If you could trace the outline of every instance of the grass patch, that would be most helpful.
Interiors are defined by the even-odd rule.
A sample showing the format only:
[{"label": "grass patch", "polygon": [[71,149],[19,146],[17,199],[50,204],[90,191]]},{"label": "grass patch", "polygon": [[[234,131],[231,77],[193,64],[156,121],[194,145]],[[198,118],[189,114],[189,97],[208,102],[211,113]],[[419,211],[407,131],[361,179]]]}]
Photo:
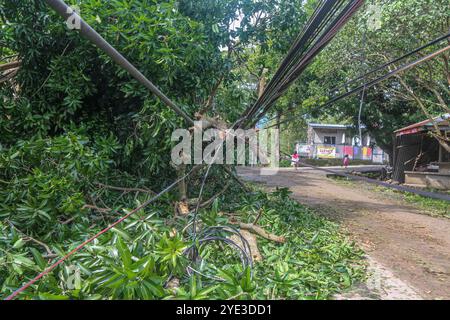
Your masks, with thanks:
[{"label": "grass patch", "polygon": [[[309,165],[320,167],[338,166],[342,166],[343,160],[341,159],[301,159],[301,161]],[[374,165],[374,163],[370,161],[364,160],[351,160],[349,165]],[[291,161],[289,160],[284,159],[280,161],[280,167],[290,167],[291,165]]]},{"label": "grass patch", "polygon": [[[376,186],[375,189],[380,192],[386,195],[389,195],[394,198],[400,199],[419,208],[428,212],[434,216],[440,216],[450,218],[450,204],[448,201],[429,198],[414,194],[390,189],[384,187]],[[436,192],[436,190],[427,190],[432,192]]]},{"label": "grass patch", "polygon": [[[336,176],[329,176],[334,180],[342,184],[359,187],[363,185],[367,189],[388,197],[395,200],[399,200],[411,205],[419,209],[424,213],[428,215],[433,216],[445,217],[450,218],[450,204],[448,201],[429,198],[423,196],[401,191],[388,188],[381,186],[376,186],[358,182],[350,180],[348,178]],[[438,190],[427,189],[427,191],[434,192],[443,192]]]}]

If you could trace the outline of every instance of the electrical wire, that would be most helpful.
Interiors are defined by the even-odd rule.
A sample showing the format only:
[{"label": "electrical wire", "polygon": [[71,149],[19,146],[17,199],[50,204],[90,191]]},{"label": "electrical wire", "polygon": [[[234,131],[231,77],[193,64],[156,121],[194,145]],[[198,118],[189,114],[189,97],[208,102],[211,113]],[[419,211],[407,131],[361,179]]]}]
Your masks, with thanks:
[{"label": "electrical wire", "polygon": [[[194,267],[194,264],[198,264],[203,262],[203,260],[199,255],[200,247],[211,242],[222,242],[226,244],[231,248],[239,252],[243,272],[249,268],[251,279],[253,276],[253,261],[250,246],[248,242],[237,229],[229,226],[213,226],[215,227],[210,227],[203,230],[196,236],[196,241],[190,247],[185,250],[184,254],[188,256],[192,262],[187,268],[187,273],[191,276],[195,273],[209,279],[217,281],[225,281],[224,279],[216,276],[207,274]],[[224,233],[231,234],[239,238],[241,244],[233,240],[229,237],[224,237]]]},{"label": "electrical wire", "polygon": [[[248,267],[252,278],[253,274],[253,264],[250,246],[249,246],[248,242],[237,229],[227,226],[218,226],[210,227],[197,233],[198,215],[202,200],[204,189],[213,164],[222,151],[223,142],[216,151],[215,149],[215,155],[208,167],[202,181],[196,207],[193,213],[193,220],[185,227],[185,231],[192,224],[192,233],[193,243],[185,252],[192,262],[187,268],[187,272],[190,276],[194,273],[213,280],[224,280],[215,276],[207,275],[193,267],[193,264],[203,259],[199,255],[201,245],[202,246],[209,242],[223,242],[227,244],[232,248],[236,250],[240,253],[241,260],[244,272]],[[232,233],[241,239],[242,245],[229,238],[222,237],[221,234],[225,232]],[[239,120],[234,123],[232,127],[236,126]],[[231,172],[231,177],[233,177]]]},{"label": "electrical wire", "polygon": [[253,116],[264,103],[270,95],[271,93],[275,91],[275,86],[279,83],[293,63],[299,59],[301,55],[307,48],[312,36],[326,16],[332,9],[332,2],[328,1],[321,1],[316,10],[308,22],[302,32],[297,38],[277,70],[261,96],[258,99],[254,105],[250,106],[248,110],[244,114],[247,119]]},{"label": "electrical wire", "polygon": [[[331,17],[337,13],[339,8],[343,5],[343,1],[323,1],[318,10],[293,46],[267,87],[263,94],[249,110],[246,114],[247,118],[252,118],[252,122],[247,122],[243,125],[253,126],[265,115],[279,98],[292,84],[312,61],[315,56],[332,40],[337,33],[353,15],[364,1],[356,0],[349,2],[332,20]],[[323,23],[324,20],[331,21],[329,24]],[[322,29],[326,29],[325,31],[321,33]]]},{"label": "electrical wire", "polygon": [[[441,54],[449,50],[450,50],[450,45],[445,47],[441,48],[436,51],[409,63],[407,63],[375,79],[369,81],[363,84],[358,87],[347,92],[339,96],[333,98],[327,101],[326,103],[319,105],[313,109],[313,111],[321,109],[330,105],[336,102],[354,94],[360,92],[366,88],[371,87],[399,73],[410,69],[420,64],[432,59]],[[286,119],[277,124],[271,125],[263,128],[266,129],[273,128],[273,127],[290,122],[298,118],[293,116]]]},{"label": "electrical wire", "polygon": [[341,85],[338,86],[330,90],[330,92],[334,92],[338,91],[342,87],[346,88],[351,84],[360,80],[366,79],[370,75],[386,68],[391,65],[403,60],[428,48],[443,41],[448,39],[450,37],[450,33],[441,36],[415,49],[408,52],[401,56],[383,64],[356,78],[350,80]]}]

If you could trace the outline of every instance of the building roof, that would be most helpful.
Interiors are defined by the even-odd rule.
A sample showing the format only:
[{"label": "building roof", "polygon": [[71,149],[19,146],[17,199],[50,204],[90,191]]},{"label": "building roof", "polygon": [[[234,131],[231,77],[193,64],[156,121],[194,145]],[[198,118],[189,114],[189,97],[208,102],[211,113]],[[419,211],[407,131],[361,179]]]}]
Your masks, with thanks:
[{"label": "building roof", "polygon": [[[309,123],[308,125],[313,128],[332,129],[350,129],[355,127],[353,125],[337,124],[327,124],[313,123]],[[361,127],[361,128],[365,129],[366,128],[363,124]]]},{"label": "building roof", "polygon": [[395,132],[397,136],[417,133],[422,131],[426,131],[436,123],[440,126],[450,126],[450,114],[446,114],[433,118],[433,121],[432,121],[428,119],[397,130]]},{"label": "building roof", "polygon": [[352,125],[333,124],[325,124],[313,123],[309,123],[308,125],[313,128],[333,129],[347,129],[352,128]]}]

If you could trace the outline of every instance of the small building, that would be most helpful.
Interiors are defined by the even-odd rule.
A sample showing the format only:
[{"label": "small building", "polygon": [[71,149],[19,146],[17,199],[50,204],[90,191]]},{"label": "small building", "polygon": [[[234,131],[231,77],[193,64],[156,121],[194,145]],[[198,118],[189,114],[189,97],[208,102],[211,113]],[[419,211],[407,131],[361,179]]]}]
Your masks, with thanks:
[{"label": "small building", "polygon": [[328,124],[308,123],[308,144],[313,145],[338,145],[361,146],[365,146],[370,147],[371,143],[371,137],[367,134],[363,134],[363,142],[361,143],[358,135],[353,134],[354,132],[354,127],[350,125],[334,124]]},{"label": "small building", "polygon": [[363,132],[362,142],[360,141],[359,134],[355,134],[356,130],[352,125],[332,124],[308,123],[308,137],[306,143],[300,143],[296,146],[300,156],[319,159],[342,159],[345,155],[349,155],[351,159],[374,161],[379,163],[383,163],[385,156],[383,151],[375,145],[375,141],[367,132]]},{"label": "small building", "polygon": [[450,114],[444,114],[444,115],[420,122],[395,131],[395,137],[393,155],[393,181],[419,187],[427,187],[437,189],[450,190],[450,153],[431,134],[436,131],[436,125],[443,136],[450,137]]}]

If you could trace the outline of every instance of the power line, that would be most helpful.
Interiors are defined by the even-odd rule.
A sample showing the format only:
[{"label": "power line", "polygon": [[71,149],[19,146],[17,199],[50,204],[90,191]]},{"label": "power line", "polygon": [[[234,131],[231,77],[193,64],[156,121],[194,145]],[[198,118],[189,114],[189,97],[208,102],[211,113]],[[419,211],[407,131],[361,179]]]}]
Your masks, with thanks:
[{"label": "power line", "polygon": [[345,1],[322,1],[318,9],[311,19],[302,33],[294,44],[264,92],[256,102],[246,113],[246,117],[253,122],[248,121],[243,125],[253,126],[265,115],[274,104],[301,74],[312,61],[313,58],[332,40],[337,33],[346,23],[363,3],[363,1],[358,0],[354,0],[347,3],[342,10],[338,11],[344,4]]},{"label": "power line", "polygon": [[[329,91],[330,95],[338,90],[343,87],[347,88],[349,84],[351,84],[360,80],[369,78],[369,74],[370,75],[387,67],[408,57],[432,46],[450,37],[450,33],[441,36],[409,52],[408,52],[400,57],[394,59],[377,67],[362,75],[361,75],[354,79],[352,79],[343,84],[333,88]],[[270,119],[269,118],[268,122],[272,121],[277,117],[274,117]],[[318,106],[322,108],[322,105]]]},{"label": "power line", "polygon": [[432,59],[446,51],[450,49],[450,45],[449,45],[434,52],[428,55],[410,63],[408,63],[382,76],[368,82],[337,97],[333,98],[322,106],[326,106],[360,91],[365,87],[370,87],[395,75],[401,72],[405,71],[414,67],[422,63]]},{"label": "power line", "polygon": [[441,36],[403,55],[402,56],[392,60],[379,66],[360,76],[351,80],[350,80],[343,84],[330,90],[330,92],[334,92],[355,82],[366,78],[370,75],[387,67],[391,65],[407,58],[427,48],[445,40],[450,37],[450,33]]},{"label": "power line", "polygon": [[274,87],[286,73],[287,69],[293,62],[297,56],[305,51],[309,45],[309,41],[311,38],[315,29],[317,29],[326,14],[330,12],[331,8],[331,2],[326,3],[322,0],[320,4],[317,7],[315,11],[303,30],[297,38],[282,61],[279,67],[265,89],[263,94],[259,97],[257,101],[244,112],[245,120],[248,120],[255,113],[271,91],[272,91]]},{"label": "power line", "polygon": [[[252,117],[276,91],[276,87],[294,65],[308,49],[320,32],[324,26],[322,23],[327,16],[333,11],[333,4],[329,1],[322,1],[317,8],[315,12],[308,22],[302,33],[298,37],[283,60],[273,77],[265,89],[263,93],[256,102],[249,110],[246,114],[248,118]],[[335,4],[335,6],[342,5],[342,2]]]},{"label": "power line", "polygon": [[[386,74],[375,79],[367,82],[354,89],[351,90],[339,96],[333,98],[325,103],[318,106],[313,109],[315,110],[320,109],[330,105],[336,102],[361,91],[365,88],[371,87],[401,72],[405,71],[414,67],[422,63],[432,59],[446,51],[450,50],[450,45],[449,45],[434,52],[417,60],[403,65],[394,70],[391,71]],[[282,121],[278,124],[283,124],[297,119],[297,117],[290,117]],[[276,124],[264,128],[268,129],[277,125]]]}]

